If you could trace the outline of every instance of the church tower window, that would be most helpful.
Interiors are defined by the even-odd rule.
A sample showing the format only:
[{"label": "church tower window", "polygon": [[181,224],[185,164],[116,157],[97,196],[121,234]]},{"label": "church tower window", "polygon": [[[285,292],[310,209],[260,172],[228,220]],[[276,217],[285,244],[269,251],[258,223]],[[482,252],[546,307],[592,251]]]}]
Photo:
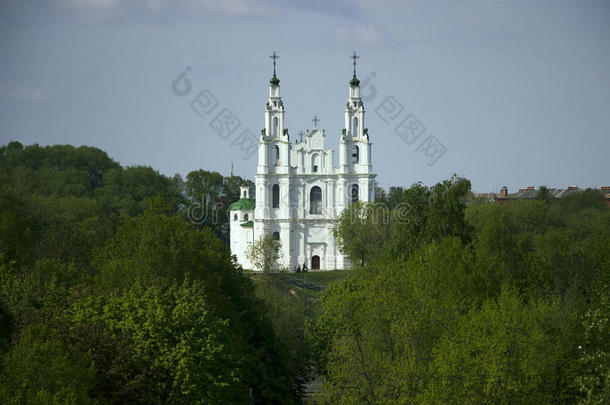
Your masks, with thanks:
[{"label": "church tower window", "polygon": [[356,164],[357,163],[359,162],[359,148],[357,145],[353,145],[352,150],[352,163]]},{"label": "church tower window", "polygon": [[322,214],[322,190],[317,186],[313,186],[310,191],[310,207],[309,214]]},{"label": "church tower window", "polygon": [[244,221],[248,221],[249,219],[249,217],[247,213],[245,214],[244,215]]},{"label": "church tower window", "polygon": [[274,184],[272,188],[272,208],[279,208],[279,197],[280,193],[279,186],[278,184]]},{"label": "church tower window", "polygon": [[359,187],[357,184],[353,184],[351,187],[351,201],[352,203],[356,203],[359,199]]},{"label": "church tower window", "polygon": [[273,165],[278,167],[280,159],[280,154],[279,147],[276,145],[274,145],[273,148],[274,152],[273,153]]},{"label": "church tower window", "polygon": [[319,157],[317,153],[312,155],[312,172],[316,173],[317,171],[318,173],[319,161]]},{"label": "church tower window", "polygon": [[358,119],[359,118],[355,117],[353,119],[353,132],[352,136],[357,136],[358,132]]},{"label": "church tower window", "polygon": [[280,240],[280,236],[279,232],[275,231],[277,232],[273,232],[272,236],[273,240]]},{"label": "church tower window", "polygon": [[273,127],[272,129],[273,133],[273,137],[277,137],[277,136],[279,133],[279,121],[277,117],[274,117],[273,120]]},{"label": "church tower window", "polygon": [[234,214],[233,219],[235,221],[239,220],[238,219],[238,215],[236,214]]}]

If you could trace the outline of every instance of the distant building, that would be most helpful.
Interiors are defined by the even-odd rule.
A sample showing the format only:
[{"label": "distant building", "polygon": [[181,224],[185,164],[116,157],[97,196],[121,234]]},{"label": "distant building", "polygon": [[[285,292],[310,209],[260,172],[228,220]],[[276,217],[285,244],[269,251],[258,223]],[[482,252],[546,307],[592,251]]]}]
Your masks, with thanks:
[{"label": "distant building", "polygon": [[[500,195],[496,195],[495,201],[501,204],[509,204],[517,200],[535,199],[538,195],[540,188],[536,190],[534,186],[529,186],[525,188],[521,188],[516,192],[512,193],[508,193],[508,189],[505,185],[501,190]],[[576,186],[571,185],[564,189],[547,188],[550,197],[559,199],[571,194],[583,191],[583,190]],[[598,192],[603,196],[608,207],[610,208],[610,186],[603,186],[599,189],[593,189]]]},{"label": "distant building", "polygon": [[268,234],[280,241],[284,265],[291,269],[305,265],[310,269],[319,270],[349,269],[351,265],[346,255],[342,254],[335,242],[333,231],[337,218],[345,208],[358,201],[374,202],[374,175],[372,170],[371,143],[364,119],[365,111],[356,74],[354,53],[354,74],[349,83],[349,92],[344,112],[344,129],[336,135],[339,139],[339,166],[333,164],[334,151],[326,146],[326,132],[317,128],[317,120],[314,116],[314,128],[301,136],[296,143],[291,142],[285,122],[285,108],[280,93],[279,81],[275,72],[269,83],[269,93],[265,109],[265,125],[259,140],[256,179],[256,200],[251,200],[247,186],[241,189],[240,200],[230,206],[230,248],[243,268],[253,269],[247,255],[248,247],[262,236]]}]

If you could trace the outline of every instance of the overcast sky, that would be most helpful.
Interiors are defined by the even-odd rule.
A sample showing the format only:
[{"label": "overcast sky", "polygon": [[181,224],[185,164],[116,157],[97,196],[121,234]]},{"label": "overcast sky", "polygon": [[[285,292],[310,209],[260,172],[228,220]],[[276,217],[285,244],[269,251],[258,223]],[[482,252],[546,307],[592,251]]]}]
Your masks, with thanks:
[{"label": "overcast sky", "polygon": [[[278,71],[291,139],[297,139],[299,130],[311,128],[314,114],[320,118],[319,127],[326,129],[328,145],[337,151],[352,68],[349,54],[358,52],[358,77],[369,84],[363,90],[366,111],[365,126],[373,143],[373,167],[382,186],[407,185],[420,181],[430,185],[455,173],[470,179],[476,192],[494,191],[506,184],[511,190],[529,185],[557,187],[610,185],[610,1],[593,1],[343,1],[104,0],[0,1],[0,142],[89,145],[101,148],[123,165],[147,164],[170,176],[202,168],[228,174],[233,160],[236,174],[253,179],[258,155],[245,158],[238,141],[244,129],[257,136],[264,125],[264,110],[272,69],[270,53],[279,53]],[[241,124],[232,134],[218,134],[209,124],[226,107]],[[218,103],[209,115],[199,116],[190,105],[203,89]],[[191,92],[181,97],[172,90],[172,81],[188,67]],[[406,118],[416,119],[423,128],[401,139],[395,128]]]}]

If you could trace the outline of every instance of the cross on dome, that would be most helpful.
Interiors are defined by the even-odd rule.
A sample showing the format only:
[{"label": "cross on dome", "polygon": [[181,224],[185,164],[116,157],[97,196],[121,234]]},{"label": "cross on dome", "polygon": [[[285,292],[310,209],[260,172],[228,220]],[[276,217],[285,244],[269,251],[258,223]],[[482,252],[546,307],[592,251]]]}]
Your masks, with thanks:
[{"label": "cross on dome", "polygon": [[355,51],[354,51],[350,58],[353,59],[353,77],[350,81],[350,85],[353,87],[355,87],[359,86],[360,81],[357,79],[356,74],[356,64],[357,60],[360,56],[357,55]]},{"label": "cross on dome", "polygon": [[271,80],[270,79],[270,84],[274,86],[278,86],[279,84],[279,80],[276,76],[276,61],[279,57],[279,55],[277,55],[275,51],[274,51],[272,55],[269,56],[269,58],[273,60],[273,76]]},{"label": "cross on dome", "polygon": [[355,51],[352,53],[354,54],[349,57],[352,59],[353,59],[354,75],[355,78],[356,76],[356,62],[357,60],[360,56],[357,55]]},{"label": "cross on dome", "polygon": [[275,50],[272,55],[268,56],[273,60],[274,73],[273,73],[275,77],[276,74],[276,58],[277,60],[280,56],[276,54]]}]

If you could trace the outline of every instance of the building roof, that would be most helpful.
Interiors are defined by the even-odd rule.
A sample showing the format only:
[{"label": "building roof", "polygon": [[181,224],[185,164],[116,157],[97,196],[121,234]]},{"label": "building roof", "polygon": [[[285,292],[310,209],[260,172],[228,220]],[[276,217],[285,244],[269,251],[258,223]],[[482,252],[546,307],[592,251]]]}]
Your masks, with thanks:
[{"label": "building roof", "polygon": [[[535,199],[538,195],[540,188],[537,189],[531,186],[520,189],[516,192],[505,195],[507,196],[497,195],[495,199],[501,201],[521,199]],[[575,186],[571,186],[561,189],[557,188],[548,188],[548,195],[552,198],[562,198],[572,194],[584,191],[584,189],[581,189]],[[607,186],[600,189],[593,189],[601,194],[607,199],[609,198],[608,191],[609,188]]]},{"label": "building roof", "polygon": [[255,205],[255,201],[251,199],[247,198],[241,198],[241,199],[231,204],[229,208],[232,211],[250,211],[254,209]]},{"label": "building roof", "polygon": [[246,222],[245,222],[239,225],[242,227],[253,227],[253,221],[248,221]]}]

